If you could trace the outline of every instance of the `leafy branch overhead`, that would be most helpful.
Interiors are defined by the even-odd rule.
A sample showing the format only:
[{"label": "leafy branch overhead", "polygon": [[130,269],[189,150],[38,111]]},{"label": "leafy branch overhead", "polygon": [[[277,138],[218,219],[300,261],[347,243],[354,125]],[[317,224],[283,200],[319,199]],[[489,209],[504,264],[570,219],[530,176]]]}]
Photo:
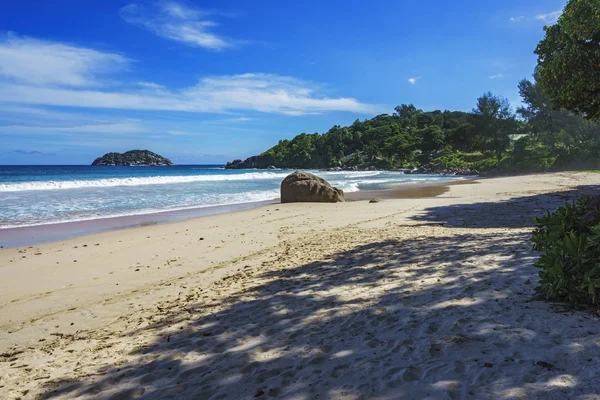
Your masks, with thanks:
[{"label": "leafy branch overhead", "polygon": [[572,112],[584,114],[587,118],[597,120],[600,116],[600,3],[596,0],[570,0],[566,6],[557,24],[545,27],[546,34],[544,38],[538,45],[535,52],[538,56],[537,74],[540,85],[551,100],[556,108],[563,108]]}]

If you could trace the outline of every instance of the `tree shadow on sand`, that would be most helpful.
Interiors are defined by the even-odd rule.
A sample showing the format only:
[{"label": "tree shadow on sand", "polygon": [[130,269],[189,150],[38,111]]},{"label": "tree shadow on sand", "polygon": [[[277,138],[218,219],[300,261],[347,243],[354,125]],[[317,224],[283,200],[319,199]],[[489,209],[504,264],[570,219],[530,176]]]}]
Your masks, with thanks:
[{"label": "tree shadow on sand", "polygon": [[496,202],[487,202],[464,204],[456,204],[448,206],[434,207],[426,209],[421,213],[411,218],[421,222],[437,223],[444,226],[458,228],[513,228],[534,227],[533,217],[543,215],[547,209],[554,210],[567,202],[573,201],[582,195],[596,196],[600,194],[600,186],[594,185],[582,185],[575,189],[524,196],[515,197],[508,200]]},{"label": "tree shadow on sand", "polygon": [[[97,376],[49,388],[42,398],[87,396],[100,398],[193,399],[291,398],[297,399],[360,398],[485,398],[514,397],[566,398],[600,391],[600,381],[594,361],[600,357],[600,347],[596,343],[599,323],[587,314],[551,312],[549,304],[532,300],[536,275],[527,232],[464,234],[454,235],[440,227],[441,232],[433,236],[375,242],[325,257],[322,261],[277,269],[276,261],[270,268],[241,270],[220,284],[244,280],[249,284],[216,302],[191,300],[171,309],[159,322],[139,330],[156,332],[154,341],[127,355],[127,364],[99,369]],[[134,329],[123,336],[137,335]]]}]

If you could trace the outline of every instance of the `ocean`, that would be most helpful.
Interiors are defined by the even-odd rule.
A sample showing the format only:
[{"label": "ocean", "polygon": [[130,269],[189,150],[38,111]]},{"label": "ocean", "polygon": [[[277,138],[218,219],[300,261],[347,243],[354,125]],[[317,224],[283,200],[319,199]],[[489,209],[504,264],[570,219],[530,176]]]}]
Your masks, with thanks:
[{"label": "ocean", "polygon": [[[225,170],[216,165],[183,165],[168,167],[102,167],[80,166],[0,166],[0,229],[23,227],[149,214],[160,212],[230,205],[244,205],[278,198],[280,183],[293,170]],[[310,171],[325,179],[335,186],[347,192],[385,189],[397,184],[444,181],[457,178],[448,176],[416,175],[406,175],[400,172],[378,171]]]}]

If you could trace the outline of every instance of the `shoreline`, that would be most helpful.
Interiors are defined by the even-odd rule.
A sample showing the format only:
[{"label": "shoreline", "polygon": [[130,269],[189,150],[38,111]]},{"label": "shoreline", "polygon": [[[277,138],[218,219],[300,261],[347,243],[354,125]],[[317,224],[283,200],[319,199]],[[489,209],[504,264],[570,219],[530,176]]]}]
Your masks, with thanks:
[{"label": "shoreline", "polygon": [[[72,239],[99,233],[133,228],[150,225],[160,225],[206,217],[213,215],[235,213],[260,208],[267,205],[280,204],[278,197],[271,200],[227,205],[188,208],[179,210],[170,210],[125,216],[105,217],[87,220],[52,223],[38,225],[6,228],[0,229],[0,249],[30,246]],[[458,178],[454,180],[438,182],[396,184],[393,188],[388,189],[359,191],[345,193],[346,202],[363,201],[375,198],[379,199],[424,198],[435,197],[448,191],[447,187],[462,182],[473,182],[480,178]]]},{"label": "shoreline", "polygon": [[0,246],[4,249],[42,244],[72,239],[99,233],[130,229],[152,225],[161,225],[214,215],[233,213],[259,208],[263,206],[276,203],[276,199],[264,201],[227,205],[190,208],[186,209],[161,211],[144,214],[111,217],[107,217],[78,221],[61,222],[30,226],[8,228],[0,229]]}]

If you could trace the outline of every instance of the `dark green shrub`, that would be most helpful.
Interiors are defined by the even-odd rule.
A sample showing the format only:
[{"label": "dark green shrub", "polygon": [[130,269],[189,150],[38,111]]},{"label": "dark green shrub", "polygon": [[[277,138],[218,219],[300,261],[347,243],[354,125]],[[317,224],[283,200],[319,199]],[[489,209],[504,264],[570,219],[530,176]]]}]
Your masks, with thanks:
[{"label": "dark green shrub", "polygon": [[559,207],[553,214],[549,212],[543,217],[535,219],[537,227],[532,234],[532,240],[535,250],[541,253],[540,257],[534,265],[541,269],[539,275],[541,279],[537,291],[549,300],[567,300],[576,304],[598,304],[598,295],[600,295],[600,222],[593,225],[586,223],[586,215],[589,215],[589,199],[585,196],[576,202]]},{"label": "dark green shrub", "polygon": [[473,162],[473,166],[476,170],[484,172],[484,171],[488,171],[496,169],[498,166],[498,162],[496,158],[494,157],[490,157],[492,158],[486,158],[474,163]]},{"label": "dark green shrub", "polygon": [[464,161],[462,153],[456,151],[454,152],[445,152],[440,155],[432,160],[431,164],[435,167],[442,169],[458,170],[465,169],[470,169],[473,165]]},{"label": "dark green shrub", "polygon": [[464,161],[468,163],[472,163],[480,161],[485,159],[486,157],[483,153],[479,152],[473,152],[471,153],[462,153],[462,157]]}]

